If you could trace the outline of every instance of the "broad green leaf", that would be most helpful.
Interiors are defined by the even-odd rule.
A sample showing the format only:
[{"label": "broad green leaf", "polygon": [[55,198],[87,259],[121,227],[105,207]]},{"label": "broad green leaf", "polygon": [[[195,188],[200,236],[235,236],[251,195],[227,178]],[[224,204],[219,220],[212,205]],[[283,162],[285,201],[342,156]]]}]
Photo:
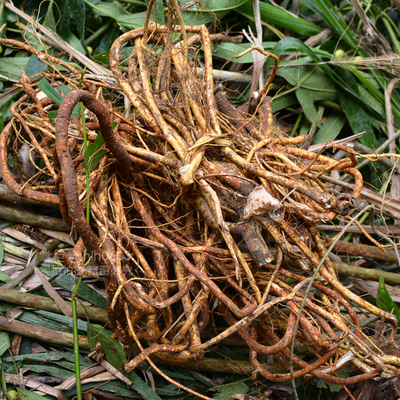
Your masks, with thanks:
[{"label": "broad green leaf", "polygon": [[[219,11],[228,11],[233,9],[247,2],[249,0],[201,0],[201,6],[195,5],[186,10],[193,11],[199,11],[200,13],[206,11],[216,12]],[[180,2],[183,5],[191,1],[192,0],[185,0]]]},{"label": "broad green leaf", "polygon": [[[11,118],[12,116],[10,109],[13,104],[15,99],[21,96],[21,91],[17,91],[7,96],[4,96],[4,100],[0,100],[0,115],[2,115],[3,119],[6,120]],[[4,223],[4,222],[5,221],[1,222]]]},{"label": "broad green leaf", "polygon": [[126,15],[126,13],[123,9],[121,3],[116,1],[111,3],[109,2],[101,1],[96,4],[91,4],[96,14],[100,15],[101,16],[106,16],[116,20],[120,17]]},{"label": "broad green leaf", "polygon": [[[123,15],[119,16],[116,20],[121,27],[125,29],[134,29],[143,27],[146,15],[146,11],[141,12],[130,15]],[[153,21],[163,25],[165,24],[164,11],[162,1],[157,0],[156,4],[157,14],[155,12],[155,8],[152,9],[150,16],[150,21]]]},{"label": "broad green leaf", "polygon": [[31,76],[39,74],[46,71],[48,66],[47,64],[43,62],[38,58],[36,54],[32,54],[29,59],[24,69],[27,76]]},{"label": "broad green leaf", "polygon": [[86,51],[81,42],[72,32],[70,32],[68,38],[68,43],[78,51],[83,54],[86,54]]},{"label": "broad green leaf", "polygon": [[69,0],[57,0],[57,6],[59,7],[55,8],[59,11],[59,21],[57,25],[57,31],[61,37],[65,40],[68,40],[69,32],[70,34],[70,20],[71,16],[68,7]]},{"label": "broad green leaf", "polygon": [[[60,363],[60,360],[65,359],[69,361],[73,366],[74,360],[74,356],[72,352],[62,351],[50,351],[50,352],[31,354],[27,354],[10,357],[6,357],[2,358],[2,361],[7,362],[15,362],[25,360],[31,360],[41,362],[48,362],[52,361],[58,364]],[[80,358],[80,364],[83,368],[93,364],[92,362],[84,358]]]},{"label": "broad green leaf", "polygon": [[0,331],[0,358],[11,346],[9,335],[9,333],[5,331]]},{"label": "broad green leaf", "polygon": [[53,0],[51,0],[48,5],[47,12],[44,21],[43,20],[43,25],[48,28],[54,32],[56,31],[56,22],[53,10]]},{"label": "broad green leaf", "polygon": [[49,320],[33,313],[26,311],[24,311],[17,319],[20,321],[28,323],[37,326],[39,326],[54,330],[55,331],[63,332],[67,333],[71,333],[71,329],[66,328],[62,325],[54,321]]},{"label": "broad green leaf", "polygon": [[[3,8],[0,20],[0,27],[4,25],[3,24],[7,23],[8,11],[9,10],[5,7],[3,7]],[[6,33],[7,29],[2,29],[0,33],[0,38],[4,38]]]},{"label": "broad green leaf", "polygon": [[297,88],[296,93],[297,98],[303,109],[306,116],[309,121],[315,121],[317,114],[317,107],[314,102],[325,100],[332,101],[337,100],[337,90],[334,82],[317,66],[296,66],[292,67],[287,67],[279,70],[278,74],[286,79],[289,83]]},{"label": "broad green leaf", "polygon": [[[0,271],[0,281],[5,283],[11,280],[10,276],[5,273],[2,271]],[[1,248],[1,244],[0,246]]]},{"label": "broad green leaf", "polygon": [[357,133],[366,132],[359,141],[372,149],[374,145],[375,147],[376,139],[375,134],[372,126],[376,126],[377,122],[369,113],[365,111],[363,107],[356,101],[345,93],[338,91],[338,96],[340,104],[352,129],[355,134]]},{"label": "broad green leaf", "polygon": [[[41,90],[53,101],[58,105],[60,106],[63,100],[63,98],[59,92],[55,89],[52,86],[44,77],[39,83],[38,85]],[[76,105],[73,110],[72,115],[71,113],[71,118],[73,118],[80,114],[80,112],[79,105]],[[61,86],[60,90],[61,90],[68,93],[72,90],[70,88],[62,87]],[[55,118],[54,113],[52,113],[52,118]]]},{"label": "broad green leaf", "polygon": [[[93,382],[86,384],[82,385],[82,392],[86,392],[90,393],[91,389],[97,389],[105,392],[109,392],[114,395],[113,400],[114,398],[139,399],[143,398],[137,393],[136,388],[129,389],[123,384],[119,381],[112,381],[110,382]],[[76,397],[76,385],[74,388],[68,391],[63,392],[67,397],[72,399]],[[106,399],[106,394],[101,397]],[[144,399],[148,400],[150,398],[146,397]]]},{"label": "broad green leaf", "polygon": [[[34,313],[46,318],[57,322],[65,325],[72,328],[73,324],[73,321],[71,317],[68,317],[64,315],[50,312],[41,310],[35,310]],[[78,330],[80,330],[86,332],[88,328],[88,324],[87,322],[80,319],[78,319]],[[110,331],[106,329],[105,331],[110,334],[112,333]]]},{"label": "broad green leaf", "polygon": [[116,27],[107,31],[103,36],[99,44],[95,50],[94,52],[94,56],[106,53],[108,54],[109,51],[113,42],[116,40],[119,35],[119,29],[120,28]]},{"label": "broad green leaf", "polygon": [[[122,369],[127,362],[125,353],[120,343],[116,340],[112,338],[109,334],[105,332],[103,327],[99,325],[95,324],[91,324],[90,333],[91,337],[89,342],[93,343],[93,340],[100,341],[102,347],[105,353],[107,361],[111,364],[117,369]],[[89,329],[88,334],[89,336]]]},{"label": "broad green leaf", "polygon": [[344,117],[339,113],[335,112],[331,112],[331,113],[321,127],[313,139],[313,143],[317,144],[318,143],[324,143],[330,140],[335,140],[339,134],[344,125],[346,121]]},{"label": "broad green leaf", "polygon": [[144,399],[149,400],[161,400],[161,399],[143,380],[137,375],[135,371],[133,371],[129,373],[128,372],[127,376],[132,382],[132,388],[141,395]]},{"label": "broad green leaf", "polygon": [[71,18],[75,23],[78,30],[78,33],[81,40],[84,40],[85,26],[85,1],[83,0],[68,0],[67,2]]},{"label": "broad green leaf", "polygon": [[21,75],[21,68],[24,68],[27,64],[29,60],[29,57],[4,57],[0,59],[0,79],[7,80],[14,82],[19,82]]},{"label": "broad green leaf", "polygon": [[89,145],[85,154],[85,162],[89,167],[90,170],[94,170],[104,155],[107,151],[108,150],[102,149],[102,148],[105,142],[101,134],[102,133],[99,133],[96,138],[94,142]]},{"label": "broad green leaf", "polygon": [[87,338],[91,349],[95,348],[97,342],[97,338],[95,333],[92,328],[92,324],[90,322],[88,316],[87,319]]},{"label": "broad green leaf", "polygon": [[60,106],[63,100],[63,97],[58,93],[56,89],[54,89],[52,85],[46,79],[42,79],[39,83],[38,86],[48,97],[58,105]]},{"label": "broad green leaf", "polygon": [[376,100],[374,96],[367,91],[363,86],[359,85],[358,86],[358,91],[360,96],[360,100],[369,107],[382,117],[385,118],[385,108],[383,104]]},{"label": "broad green leaf", "polygon": [[[185,24],[190,25],[200,25],[209,23],[214,21],[217,19],[221,19],[231,10],[243,4],[249,0],[203,0],[200,4],[196,4],[192,6],[187,9],[182,13]],[[191,0],[186,0],[180,3],[185,4]]]},{"label": "broad green leaf", "polygon": [[284,94],[280,97],[276,98],[276,97],[273,98],[272,103],[272,112],[275,113],[280,110],[284,108],[289,107],[297,103],[298,103],[297,99],[294,93],[287,93],[289,94]]},{"label": "broad green leaf", "polygon": [[20,387],[17,387],[18,394],[20,399],[23,400],[42,400],[43,398],[42,396],[28,390],[24,389]]},{"label": "broad green leaf", "polygon": [[305,89],[302,87],[296,90],[296,95],[301,106],[307,119],[312,122],[316,119],[318,111],[318,107],[315,103],[318,101],[324,101],[322,100],[331,101],[337,101],[337,95],[335,90],[335,92],[321,90],[315,90]]},{"label": "broad green leaf", "polygon": [[377,300],[377,306],[384,311],[391,313],[397,317],[398,321],[400,321],[400,310],[396,303],[394,302],[390,296],[390,295],[387,290],[384,281],[384,279],[381,275],[379,279],[379,284],[377,297],[376,302]]},{"label": "broad green leaf", "polygon": [[216,387],[215,387],[209,390],[217,390],[220,392],[213,397],[216,400],[229,400],[231,397],[231,395],[238,394],[245,394],[247,393],[249,389],[248,385],[243,382],[244,381],[237,381],[239,382],[235,382]]},{"label": "broad green leaf", "polygon": [[48,374],[48,375],[60,378],[68,378],[73,375],[74,375],[74,372],[66,370],[66,369],[44,363],[39,364],[28,364],[28,365],[24,363],[22,366],[23,370],[27,369],[33,372],[44,373]]},{"label": "broad green leaf", "polygon": [[[262,22],[266,22],[274,24],[278,26],[308,37],[315,35],[320,32],[323,29],[306,20],[299,17],[294,16],[288,12],[282,9],[260,1],[260,11]],[[254,20],[254,13],[252,1],[250,0],[235,9],[239,13],[253,20]]]},{"label": "broad green leaf", "polygon": [[[48,268],[40,267],[41,271],[51,278],[57,278],[53,281],[60,286],[72,292],[74,291],[78,282],[78,278],[74,277],[70,274],[64,274],[65,270],[64,269],[62,273],[60,270],[56,271],[56,277],[53,268]],[[78,296],[92,303],[98,307],[105,309],[107,304],[107,300],[95,290],[82,281],[78,291]]]},{"label": "broad green leaf", "polygon": [[[221,42],[216,45],[212,44],[213,54],[215,56],[232,62],[239,63],[253,63],[253,57],[251,52],[239,58],[235,58],[236,55],[242,52],[250,47],[250,43],[235,43]],[[263,42],[263,47],[265,51],[269,52],[273,49],[277,42]],[[321,56],[330,57],[329,53],[323,50],[315,49],[315,53]],[[289,55],[294,53],[290,51],[286,51],[281,54],[284,55]],[[286,67],[287,65],[284,60],[280,62],[280,67],[284,66]],[[294,64],[291,60],[289,65]],[[282,71],[285,68],[281,68]],[[298,53],[301,55],[301,52]]]},{"label": "broad green leaf", "polygon": [[227,13],[228,15],[229,10],[223,11],[209,12],[205,10],[193,11],[187,10],[182,13],[183,20],[186,25],[200,25],[207,24],[213,22],[217,20],[221,20]]}]

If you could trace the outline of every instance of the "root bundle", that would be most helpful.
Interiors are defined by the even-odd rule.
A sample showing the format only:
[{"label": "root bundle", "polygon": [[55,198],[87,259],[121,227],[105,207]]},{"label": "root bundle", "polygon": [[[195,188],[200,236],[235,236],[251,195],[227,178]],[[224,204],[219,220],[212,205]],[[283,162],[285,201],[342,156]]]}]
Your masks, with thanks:
[{"label": "root bundle", "polygon": [[[357,296],[339,282],[329,257],[319,266],[327,251],[327,244],[315,225],[363,210],[368,205],[358,199],[363,183],[354,150],[341,146],[350,156],[341,162],[302,149],[305,137],[284,137],[274,131],[270,97],[266,94],[275,69],[265,87],[245,108],[235,109],[219,86],[213,86],[211,39],[205,26],[173,25],[174,11],[170,4],[168,23],[164,27],[153,23],[124,34],[114,42],[110,56],[110,67],[115,79],[114,83],[84,74],[59,60],[17,42],[1,39],[3,43],[22,46],[46,59],[50,67],[42,76],[60,93],[60,86],[72,89],[59,106],[24,75],[20,84],[25,93],[12,107],[13,117],[0,136],[0,169],[4,182],[17,194],[47,203],[59,204],[64,220],[69,224],[77,239],[73,259],[64,254],[64,264],[76,274],[96,276],[96,272],[86,264],[84,248],[93,261],[105,267],[109,323],[121,343],[128,347],[139,341],[146,347],[124,367],[128,372],[153,355],[168,361],[197,360],[225,338],[237,332],[249,348],[255,372],[276,383],[291,380],[291,374],[269,373],[258,360],[259,354],[273,355],[288,371],[292,357],[295,377],[313,376],[335,383],[345,385],[381,376],[390,377],[399,374],[391,362],[364,334],[354,306],[366,310],[391,324],[393,336],[397,328],[397,319]],[[320,177],[333,170],[354,177],[353,193],[339,193],[326,187]],[[84,152],[82,118],[75,113],[81,101],[84,107],[88,143],[101,143],[90,155]],[[295,337],[311,357],[291,356],[289,347]],[[350,363],[356,368],[352,376],[343,379],[335,373]],[[121,50],[130,42],[128,65],[121,70]],[[25,163],[18,162],[18,155],[25,144],[29,146],[29,157]],[[314,271],[320,266],[319,273],[312,285],[312,294],[306,294],[306,288]],[[203,340],[205,331],[214,332],[215,323],[222,327],[210,340]],[[10,154],[14,157],[14,176],[9,169]],[[68,66],[70,73],[60,72],[60,65]],[[201,74],[199,44],[203,50]],[[86,169],[92,169],[86,186]],[[305,295],[304,310],[299,310]],[[100,131],[104,144],[99,142]]]}]

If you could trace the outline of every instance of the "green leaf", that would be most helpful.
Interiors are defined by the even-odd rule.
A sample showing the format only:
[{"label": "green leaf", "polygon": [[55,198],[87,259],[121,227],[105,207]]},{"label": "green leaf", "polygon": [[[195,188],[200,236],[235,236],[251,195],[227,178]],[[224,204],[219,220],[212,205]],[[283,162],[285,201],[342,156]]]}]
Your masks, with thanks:
[{"label": "green leaf", "polygon": [[96,14],[100,15],[101,16],[106,16],[116,20],[120,17],[126,15],[126,14],[123,9],[121,3],[116,1],[111,3],[109,2],[101,1],[96,4],[91,4]]},{"label": "green leaf", "polygon": [[59,22],[57,26],[57,31],[64,40],[67,40],[69,35],[70,29],[70,18],[71,18],[68,5],[69,1],[70,0],[57,0],[57,4],[59,12]]},{"label": "green leaf", "polygon": [[[116,20],[118,24],[122,27],[126,29],[134,29],[138,28],[143,27],[146,15],[146,11],[141,12],[130,15],[123,15],[119,16]],[[162,1],[157,0],[156,5],[157,3],[157,15],[156,17],[154,6],[150,15],[150,21],[153,21],[163,25],[165,24],[164,11]]]},{"label": "green leaf", "polygon": [[78,51],[83,54],[86,54],[86,51],[80,40],[71,32],[70,32],[68,36],[68,43]]},{"label": "green leaf", "polygon": [[[74,291],[78,282],[78,278],[74,277],[70,274],[64,274],[65,270],[64,270],[60,274],[60,270],[56,271],[56,276],[53,268],[48,268],[40,267],[41,271],[51,278],[56,278],[55,281],[58,285],[72,292]],[[107,304],[107,300],[95,290],[84,282],[81,282],[77,295],[82,298],[88,301],[101,308],[106,309]]]},{"label": "green leaf", "polygon": [[340,113],[332,112],[327,118],[318,132],[313,139],[313,143],[317,144],[318,143],[324,143],[330,140],[335,140],[339,134],[343,127],[346,121],[344,117]]},{"label": "green leaf", "polygon": [[63,100],[63,98],[52,86],[46,79],[42,79],[39,83],[38,86],[48,97],[58,105],[60,106]]},{"label": "green leaf", "polygon": [[56,22],[53,10],[53,0],[51,0],[48,6],[47,11],[45,18],[42,25],[48,28],[54,32],[56,31]]},{"label": "green leaf", "polygon": [[221,20],[229,11],[225,11],[209,12],[200,9],[199,11],[195,11],[185,10],[182,14],[183,20],[186,25],[199,25],[208,24],[217,20]]},{"label": "green leaf", "polygon": [[24,69],[27,76],[31,76],[39,74],[46,71],[48,66],[48,65],[43,62],[38,58],[36,54],[32,54]]},{"label": "green leaf", "polygon": [[318,109],[315,103],[318,101],[326,100],[329,101],[337,101],[337,96],[336,92],[331,92],[328,88],[325,92],[321,87],[315,90],[306,89],[302,87],[296,91],[296,95],[301,106],[307,119],[312,122],[317,118]]},{"label": "green leaf", "polygon": [[[260,11],[262,22],[267,22],[308,37],[316,34],[322,31],[322,28],[304,19],[297,17],[282,9],[260,1]],[[254,20],[254,13],[252,1],[250,0],[234,9],[234,10],[250,19]]]},{"label": "green leaf", "polygon": [[[39,83],[38,85],[41,90],[53,101],[59,106],[60,106],[63,100],[63,98],[59,92],[55,89],[52,86],[44,77]],[[71,113],[71,118],[73,118],[80,114],[80,110],[79,105],[76,105],[73,110],[72,115]],[[70,88],[62,87],[58,88],[65,92],[70,93],[68,92],[72,90]],[[55,118],[54,113],[51,114],[52,118]]]},{"label": "green leaf", "polygon": [[[222,19],[229,11],[243,4],[249,0],[203,0],[200,4],[196,4],[192,6],[185,10],[182,14],[184,21],[186,25],[196,25],[207,24],[214,21],[218,19]],[[186,0],[181,2],[182,5],[187,3],[191,0]]]},{"label": "green leaf", "polygon": [[[198,5],[195,5],[187,9],[193,12],[193,11],[197,11],[201,12],[208,11],[214,12],[221,11],[228,11],[233,9],[247,2],[249,0],[201,0],[201,7],[198,7]],[[187,3],[192,0],[181,1],[182,5]]]},{"label": "green leaf", "polygon": [[0,358],[11,346],[11,345],[9,337],[9,333],[5,331],[0,331]]},{"label": "green leaf", "polygon": [[[72,352],[62,351],[51,351],[49,352],[40,353],[32,354],[26,354],[10,357],[5,357],[1,359],[5,362],[11,362],[11,363],[24,360],[31,360],[41,362],[49,362],[51,361],[63,366],[59,360],[65,359],[69,361],[72,366],[75,360]],[[83,368],[93,364],[92,362],[84,358],[80,357],[80,364]]]},{"label": "green leaf", "polygon": [[[4,25],[3,24],[7,23],[8,11],[9,10],[5,7],[3,7],[3,8],[0,20],[0,27]],[[0,33],[0,38],[4,38],[6,33],[7,29],[2,29]]]},{"label": "green leaf", "polygon": [[131,372],[127,374],[127,376],[132,382],[132,384],[131,388],[132,388],[140,394],[144,399],[149,400],[162,400],[134,371]]},{"label": "green leaf", "polygon": [[[6,272],[0,271],[0,281],[5,283],[11,280],[10,276],[5,273]],[[0,247],[2,247],[1,240],[0,242]]]},{"label": "green leaf", "polygon": [[[120,381],[112,381],[110,382],[94,382],[82,385],[82,392],[89,392],[93,389],[99,389],[99,390],[112,393],[115,396],[111,398],[116,398],[137,399],[135,398],[141,399],[140,395],[135,391],[135,388],[130,389],[123,385],[122,385]],[[76,398],[75,393],[76,395],[76,385],[74,388],[68,391],[63,391],[64,395],[71,399]],[[102,398],[108,398],[105,394]],[[147,396],[146,400],[150,399]]]},{"label": "green leaf", "polygon": [[[216,45],[212,44],[213,54],[215,56],[232,62],[239,63],[253,63],[253,57],[251,52],[237,59],[234,57],[238,54],[242,52],[250,47],[250,43],[235,43],[221,42]],[[269,52],[273,49],[277,42],[263,42],[263,47],[265,51]],[[319,49],[315,49],[315,53],[321,56],[330,57],[331,55],[327,52]],[[281,68],[280,71],[286,69],[285,62],[281,60],[280,66],[285,66],[285,68]],[[291,51],[286,51],[281,54],[286,55],[290,55],[294,53]],[[290,65],[292,65],[294,61],[290,61]],[[298,55],[303,55],[300,51]]]},{"label": "green leaf", "polygon": [[289,107],[293,105],[298,103],[296,96],[292,93],[288,93],[278,97],[274,97],[272,101],[272,112],[275,113],[280,110],[284,108]]},{"label": "green leaf", "polygon": [[20,387],[17,387],[18,394],[21,400],[42,400],[43,398],[42,396],[28,390],[24,389]]},{"label": "green leaf", "polygon": [[388,292],[385,285],[383,276],[380,276],[379,280],[379,284],[377,297],[376,302],[377,300],[377,306],[384,311],[391,313],[397,317],[398,321],[400,321],[400,310],[395,302],[393,301]]},{"label": "green leaf", "polygon": [[22,366],[23,370],[27,369],[33,372],[44,373],[45,373],[51,376],[61,378],[68,378],[73,375],[74,375],[74,372],[63,368],[61,368],[58,366],[49,365],[45,363],[37,364],[25,364],[25,362]]},{"label": "green leaf", "polygon": [[355,134],[360,133],[365,131],[366,133],[359,140],[365,145],[371,148],[375,147],[376,139],[373,127],[377,125],[377,121],[367,112],[364,109],[358,102],[341,91],[339,91],[338,96],[340,104],[352,129]]},{"label": "green leaf", "polygon": [[333,5],[329,0],[302,0],[302,3],[305,5],[316,14],[320,16],[334,31],[339,36],[351,47],[355,47],[359,45],[358,41],[355,37],[352,30],[344,21],[341,16]]},{"label": "green leaf", "polygon": [[313,121],[315,120],[318,112],[315,102],[324,100],[333,101],[337,100],[337,91],[335,83],[317,66],[301,66],[286,67],[280,70],[279,75],[286,79],[290,84],[297,88],[296,93],[298,100],[301,105],[308,120]]},{"label": "green leaf", "polygon": [[33,313],[32,312],[24,311],[17,319],[20,321],[28,323],[37,326],[43,327],[57,331],[61,332],[70,333],[71,333],[71,329],[66,328],[62,325],[54,321],[49,320]]},{"label": "green leaf", "polygon": [[29,57],[5,57],[0,59],[0,79],[9,80],[13,82],[19,82],[21,75],[21,68],[24,68],[27,64],[29,60]]},{"label": "green leaf", "polygon": [[103,146],[105,142],[100,132],[96,137],[95,141],[88,146],[87,151],[84,156],[86,165],[88,165],[90,169],[90,170],[94,170],[104,155],[107,151],[106,149],[102,149]]},{"label": "green leaf", "polygon": [[215,387],[209,390],[218,390],[219,392],[216,396],[212,397],[216,400],[227,400],[231,399],[230,395],[237,394],[245,394],[248,392],[249,388],[243,381],[237,381],[239,382],[235,382],[216,387]]},{"label": "green leaf", "polygon": [[78,32],[79,36],[83,41],[84,39],[85,27],[85,1],[83,0],[68,0],[67,2],[71,18],[75,22]]},{"label": "green leaf", "polygon": [[[90,333],[90,343],[93,343],[93,341],[100,341],[102,347],[105,353],[107,361],[111,364],[117,369],[123,368],[127,361],[125,353],[120,343],[116,340],[112,338],[109,334],[105,332],[103,327],[99,325],[95,324],[91,324]],[[88,337],[89,335],[89,328],[88,330]]]},{"label": "green leaf", "polygon": [[[113,42],[118,38],[119,34],[119,29],[120,28],[116,27],[109,30],[103,35],[101,40],[99,44],[95,50],[93,56],[99,55],[103,55],[105,53],[107,53],[108,54]],[[108,63],[107,59],[106,62]]]}]

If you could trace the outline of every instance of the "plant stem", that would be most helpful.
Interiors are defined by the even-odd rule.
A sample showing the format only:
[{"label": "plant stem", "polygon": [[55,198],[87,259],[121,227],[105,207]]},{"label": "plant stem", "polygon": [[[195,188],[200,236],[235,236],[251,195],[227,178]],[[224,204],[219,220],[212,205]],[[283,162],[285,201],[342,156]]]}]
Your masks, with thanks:
[{"label": "plant stem", "polygon": [[92,44],[94,42],[100,37],[103,36],[106,31],[110,29],[113,24],[113,20],[109,20],[106,24],[101,27],[95,32],[90,36],[87,38],[85,42],[87,46]]},{"label": "plant stem", "polygon": [[30,225],[47,229],[51,229],[60,231],[69,232],[70,228],[62,219],[36,214],[21,210],[11,207],[3,205],[0,205],[0,218],[19,223]]},{"label": "plant stem", "polygon": [[4,184],[0,184],[0,201],[16,202],[35,205],[51,208],[58,208],[58,205],[50,203],[46,203],[41,201],[36,200],[27,198],[19,195],[15,193]]},{"label": "plant stem", "polygon": [[[159,364],[163,364],[171,366],[177,366],[180,368],[184,368],[202,371],[223,373],[232,374],[251,375],[255,370],[250,361],[241,361],[225,359],[204,358],[200,360],[180,362],[167,361],[154,357],[158,365]],[[272,373],[284,373],[284,368],[279,363],[261,363],[262,367]]]},{"label": "plant stem", "polygon": [[78,324],[77,315],[77,311],[76,296],[78,292],[81,281],[80,277],[75,291],[72,297],[72,308],[73,330],[74,352],[76,381],[77,397],[78,400],[82,400],[82,389],[81,384],[79,350],[80,345],[79,342]]},{"label": "plant stem", "polygon": [[[14,290],[1,288],[0,293],[0,301],[4,301],[26,307],[57,313],[62,313],[54,300],[46,297],[32,294],[19,292]],[[102,324],[107,324],[108,320],[106,311],[100,308],[92,306],[88,307],[84,307],[77,303],[77,317],[84,318],[88,317],[92,321],[96,321]],[[72,307],[72,303],[66,301],[66,303]]]},{"label": "plant stem", "polygon": [[358,266],[352,264],[338,263],[333,263],[333,267],[335,271],[337,271],[339,275],[359,278],[365,280],[370,280],[378,282],[381,275],[385,279],[385,283],[395,285],[400,285],[400,274],[396,273],[390,272],[369,268],[358,267]]},{"label": "plant stem", "polygon": [[[72,347],[74,346],[74,339],[72,334],[57,331],[16,320],[9,322],[7,317],[0,316],[0,329],[6,331],[19,334],[37,340],[59,345],[63,347],[67,346]],[[78,339],[79,348],[90,350],[90,346],[86,337],[80,336]]]}]

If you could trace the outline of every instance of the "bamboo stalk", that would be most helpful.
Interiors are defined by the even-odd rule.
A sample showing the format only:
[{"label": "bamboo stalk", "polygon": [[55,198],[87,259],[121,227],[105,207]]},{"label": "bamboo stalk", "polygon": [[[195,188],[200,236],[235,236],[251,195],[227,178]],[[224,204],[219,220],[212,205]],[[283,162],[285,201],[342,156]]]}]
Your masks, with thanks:
[{"label": "bamboo stalk", "polygon": [[400,274],[378,270],[370,268],[364,268],[349,264],[339,263],[333,263],[333,267],[340,275],[359,278],[366,280],[379,281],[380,276],[382,276],[387,284],[400,285]]},{"label": "bamboo stalk", "polygon": [[[24,293],[9,289],[0,288],[0,300],[8,302],[22,306],[61,314],[61,311],[55,302],[55,301],[49,298],[28,293]],[[109,321],[108,320],[106,311],[100,308],[91,306],[89,307],[84,307],[80,304],[77,305],[77,315],[81,318],[86,318],[88,316],[91,321],[95,321],[105,324]],[[71,305],[70,301],[65,303]]]},{"label": "bamboo stalk", "polygon": [[0,218],[1,218],[18,223],[26,224],[39,227],[41,228],[50,229],[67,232],[71,231],[69,227],[62,219],[46,216],[44,216],[20,210],[10,207],[4,205],[0,205]]},{"label": "bamboo stalk", "polygon": [[[0,330],[2,330],[18,334],[38,340],[62,346],[68,346],[73,347],[73,335],[67,333],[61,332],[15,320],[9,323],[7,317],[0,316]],[[79,336],[79,348],[84,349],[90,350],[90,346],[85,336]]]},{"label": "bamboo stalk", "polygon": [[48,203],[28,198],[17,194],[13,191],[7,186],[3,184],[0,184],[0,200],[5,201],[13,202],[17,202],[26,204],[30,204],[40,206],[54,208],[58,208],[58,205],[52,203]]},{"label": "bamboo stalk", "polygon": [[[184,368],[195,370],[211,372],[218,372],[232,374],[251,375],[255,370],[250,361],[239,361],[227,359],[222,359],[204,358],[200,360],[181,362],[166,361],[155,357],[153,357],[157,364],[174,365]],[[277,363],[261,363],[262,367],[272,373],[282,373],[286,371],[283,366]]]},{"label": "bamboo stalk", "polygon": [[382,251],[381,249],[376,246],[372,246],[341,241],[333,247],[333,252],[337,254],[342,254],[352,256],[357,256],[370,259],[392,263],[398,263],[397,257],[395,251],[390,248],[387,248],[386,251]]}]

